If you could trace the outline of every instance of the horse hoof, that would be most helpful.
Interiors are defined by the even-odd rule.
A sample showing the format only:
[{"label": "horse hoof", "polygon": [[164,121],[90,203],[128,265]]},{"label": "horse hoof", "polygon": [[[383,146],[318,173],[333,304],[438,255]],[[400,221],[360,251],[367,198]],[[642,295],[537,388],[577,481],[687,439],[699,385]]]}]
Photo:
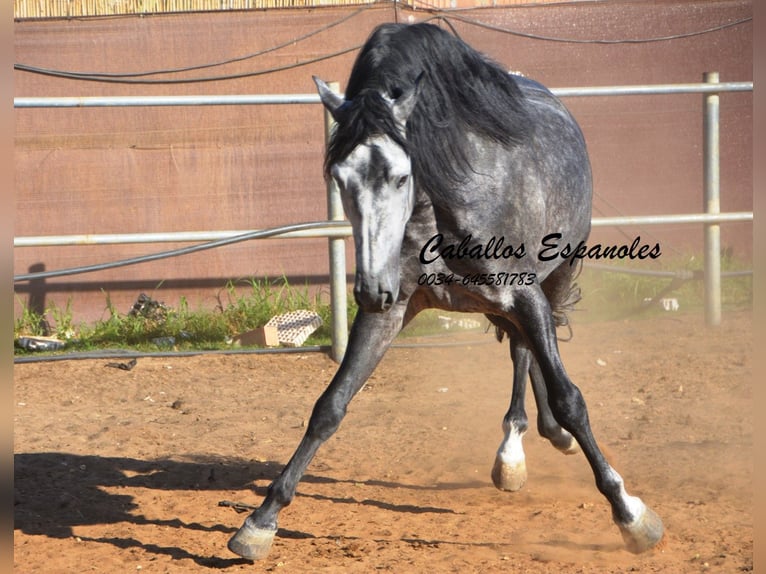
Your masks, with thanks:
[{"label": "horse hoof", "polygon": [[571,455],[579,453],[581,449],[579,444],[572,435],[562,429],[561,435],[551,440],[553,446],[566,455]]},{"label": "horse hoof", "polygon": [[643,513],[633,522],[627,525],[618,524],[627,549],[634,554],[642,553],[658,545],[663,540],[664,529],[662,521],[658,515],[648,507],[645,507]]},{"label": "horse hoof", "polygon": [[232,537],[228,543],[229,550],[242,557],[251,560],[258,560],[267,556],[269,552],[277,530],[260,528],[253,526],[246,520],[242,527]]},{"label": "horse hoof", "polygon": [[578,443],[573,437],[569,445],[559,447],[559,449],[563,454],[568,455],[573,455],[579,453],[581,449]]},{"label": "horse hoof", "polygon": [[524,485],[527,478],[527,472],[524,459],[513,465],[504,463],[498,456],[494,463],[491,474],[493,483],[497,489],[504,491],[509,491],[514,492],[520,490]]}]

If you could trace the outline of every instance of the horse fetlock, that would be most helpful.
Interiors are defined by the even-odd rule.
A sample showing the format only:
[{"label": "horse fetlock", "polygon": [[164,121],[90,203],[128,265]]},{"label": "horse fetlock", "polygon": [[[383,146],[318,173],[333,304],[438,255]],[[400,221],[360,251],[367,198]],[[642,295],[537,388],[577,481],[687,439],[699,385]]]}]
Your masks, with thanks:
[{"label": "horse fetlock", "polygon": [[513,432],[514,432],[522,436],[528,431],[528,421],[525,415],[516,414],[511,416],[506,416],[503,420],[502,427],[503,431],[506,436]]},{"label": "horse fetlock", "polygon": [[251,524],[248,517],[243,525],[231,538],[228,543],[229,550],[242,557],[251,560],[258,560],[267,556],[269,552],[277,530],[257,527]]},{"label": "horse fetlock", "polygon": [[662,521],[658,515],[648,507],[644,506],[642,511],[632,522],[624,524],[617,523],[620,530],[627,549],[631,552],[635,554],[643,553],[657,546],[661,543],[664,535],[664,527]]}]

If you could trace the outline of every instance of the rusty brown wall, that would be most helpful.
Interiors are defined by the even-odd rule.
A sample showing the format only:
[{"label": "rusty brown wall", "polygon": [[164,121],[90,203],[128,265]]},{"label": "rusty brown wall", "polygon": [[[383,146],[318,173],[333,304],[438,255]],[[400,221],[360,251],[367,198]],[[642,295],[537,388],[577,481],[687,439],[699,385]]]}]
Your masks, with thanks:
[{"label": "rusty brown wall", "polygon": [[[322,176],[323,120],[319,105],[286,106],[62,109],[16,109],[16,236],[247,229],[325,219],[326,211]],[[374,26],[385,21],[419,21],[432,16],[424,11],[394,10],[390,4],[368,7],[257,11],[15,22],[16,62],[59,70],[112,73],[143,72],[217,62],[267,49],[349,17],[331,29],[273,52],[226,65],[173,74],[143,76],[144,80],[186,80],[182,83],[119,83],[65,79],[16,70],[14,79],[16,96],[52,96],[312,93],[312,74],[344,83],[355,52],[274,73],[259,73],[335,53],[361,44]],[[647,39],[691,33],[747,18],[753,13],[750,1],[680,1],[587,3],[459,11],[449,16],[449,23],[466,40],[507,66],[553,87],[698,82],[706,71],[720,71],[722,81],[752,81],[752,22],[745,22],[719,31],[670,40],[623,43],[579,43],[583,40]],[[594,216],[698,212],[702,204],[702,96],[671,96],[572,98],[565,101],[582,125],[591,153],[595,179]],[[184,294],[193,305],[214,306],[216,295],[230,278],[286,275],[295,283],[322,287],[327,281],[327,241],[319,239],[250,242],[198,254],[114,270],[49,280],[44,286],[15,285],[19,300],[63,304],[71,297],[76,317],[88,321],[103,315],[106,291],[122,313],[143,290],[173,305]],[[747,93],[721,96],[722,210],[752,210],[752,96]],[[15,274],[40,266],[55,269],[121,259],[174,247],[168,244],[24,248],[15,248]],[[702,231],[697,227],[673,226],[594,231],[594,241],[622,240],[636,235],[661,241],[667,258],[701,252]],[[744,259],[751,258],[751,225],[736,224],[723,226],[722,244]],[[566,42],[532,38],[478,26],[477,22],[516,32],[578,41]],[[353,271],[352,247],[348,245],[349,272]],[[235,79],[209,79],[241,75]]]}]

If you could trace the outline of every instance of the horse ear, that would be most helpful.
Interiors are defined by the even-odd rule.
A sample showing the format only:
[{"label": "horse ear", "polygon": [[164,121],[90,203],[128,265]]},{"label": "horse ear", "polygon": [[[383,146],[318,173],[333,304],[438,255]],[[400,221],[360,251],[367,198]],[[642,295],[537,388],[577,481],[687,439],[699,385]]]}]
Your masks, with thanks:
[{"label": "horse ear", "polygon": [[338,117],[335,115],[344,102],[344,98],[332,91],[330,87],[322,80],[316,76],[312,76],[317,88],[321,102],[337,122]]},{"label": "horse ear", "polygon": [[420,91],[420,87],[424,72],[421,72],[411,89],[403,93],[393,101],[392,112],[395,120],[402,130],[404,130],[407,122],[417,102]]}]

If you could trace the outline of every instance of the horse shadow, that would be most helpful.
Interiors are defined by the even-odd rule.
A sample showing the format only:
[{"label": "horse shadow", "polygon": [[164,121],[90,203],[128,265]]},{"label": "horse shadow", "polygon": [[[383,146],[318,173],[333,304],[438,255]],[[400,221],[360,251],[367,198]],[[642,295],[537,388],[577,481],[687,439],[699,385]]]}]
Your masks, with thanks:
[{"label": "horse shadow", "polygon": [[[276,462],[202,456],[182,461],[165,459],[149,460],[56,452],[14,453],[14,528],[30,535],[40,535],[61,539],[75,537],[74,530],[78,526],[119,524],[150,525],[231,535],[238,530],[236,526],[214,525],[186,522],[179,518],[146,518],[131,494],[120,494],[120,489],[139,488],[167,491],[189,491],[212,490],[254,492],[259,498],[266,494],[266,486],[254,486],[255,482],[267,484],[277,477],[283,466]],[[122,549],[135,547],[154,554],[168,555],[175,559],[191,559],[201,565],[213,568],[222,568],[250,562],[239,558],[226,559],[196,555],[183,548],[162,546],[134,539],[109,536],[95,538],[79,535],[79,540],[108,544]],[[298,495],[336,503],[375,506],[393,512],[418,513],[455,513],[453,509],[425,506],[401,505],[370,499],[358,500],[353,497],[312,494]],[[307,474],[301,482],[320,484],[339,484],[341,491],[347,492],[360,481]],[[452,484],[425,487],[378,481],[369,481],[370,486],[397,488],[461,488],[475,486]],[[316,538],[313,534],[280,528],[276,536],[289,539]],[[242,505],[232,504],[235,510],[243,511]],[[343,483],[348,483],[350,489],[343,488]],[[229,505],[225,500],[221,506]]]}]

